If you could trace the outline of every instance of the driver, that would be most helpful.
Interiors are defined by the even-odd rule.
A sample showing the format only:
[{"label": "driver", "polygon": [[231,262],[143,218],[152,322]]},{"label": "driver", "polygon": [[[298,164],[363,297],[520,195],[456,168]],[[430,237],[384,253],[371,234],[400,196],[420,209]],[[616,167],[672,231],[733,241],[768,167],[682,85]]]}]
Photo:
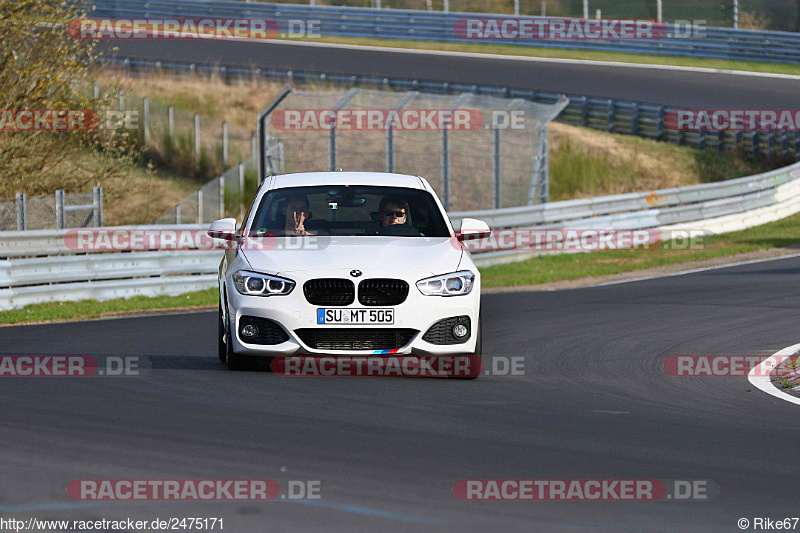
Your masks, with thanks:
[{"label": "driver", "polygon": [[397,224],[406,224],[409,209],[407,201],[402,196],[387,196],[382,199],[379,206],[379,212],[381,228]]}]

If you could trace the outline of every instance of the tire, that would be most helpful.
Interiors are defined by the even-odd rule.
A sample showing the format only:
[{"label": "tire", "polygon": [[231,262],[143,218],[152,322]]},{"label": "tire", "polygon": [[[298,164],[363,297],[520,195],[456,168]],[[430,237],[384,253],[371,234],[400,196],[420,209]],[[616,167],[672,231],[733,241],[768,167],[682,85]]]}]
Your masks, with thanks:
[{"label": "tire", "polygon": [[[242,356],[234,353],[232,347],[233,343],[231,338],[229,336],[227,343],[224,343],[224,349],[222,345],[222,339],[220,339],[220,359],[225,362],[228,369],[234,371],[239,371],[250,370],[255,367],[257,362],[252,357]],[[227,330],[229,335],[232,335],[229,319]],[[220,318],[220,326],[224,331],[225,329]],[[223,360],[222,353],[223,348],[225,356]]]},{"label": "tire", "polygon": [[218,332],[218,355],[219,359],[222,363],[226,363],[227,359],[227,345],[225,341],[225,334],[226,334],[222,311],[221,303],[220,301],[219,309]]}]

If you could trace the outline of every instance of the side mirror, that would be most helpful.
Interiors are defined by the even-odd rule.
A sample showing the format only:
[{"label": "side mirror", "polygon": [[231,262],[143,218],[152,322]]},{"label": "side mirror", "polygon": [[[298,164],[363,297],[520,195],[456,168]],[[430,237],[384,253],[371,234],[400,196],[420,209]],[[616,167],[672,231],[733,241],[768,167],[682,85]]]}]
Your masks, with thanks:
[{"label": "side mirror", "polygon": [[456,236],[457,240],[462,242],[466,240],[475,240],[485,238],[491,236],[491,231],[488,225],[484,221],[468,218],[461,219],[461,226],[460,231],[456,232]]},{"label": "side mirror", "polygon": [[224,219],[217,220],[212,223],[207,233],[210,237],[219,239],[230,240],[230,241],[237,240],[236,229],[236,218],[222,218]]}]

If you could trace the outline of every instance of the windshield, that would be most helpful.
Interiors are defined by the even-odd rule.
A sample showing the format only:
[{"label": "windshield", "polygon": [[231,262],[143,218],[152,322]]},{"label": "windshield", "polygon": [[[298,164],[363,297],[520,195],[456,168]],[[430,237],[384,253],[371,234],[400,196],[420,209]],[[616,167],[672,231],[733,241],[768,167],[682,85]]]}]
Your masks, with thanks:
[{"label": "windshield", "polygon": [[272,235],[279,236],[310,235],[355,236],[449,237],[450,233],[439,208],[431,194],[424,190],[394,187],[333,185],[335,186],[322,186],[283,188],[270,191],[263,197],[251,226],[250,236]]}]

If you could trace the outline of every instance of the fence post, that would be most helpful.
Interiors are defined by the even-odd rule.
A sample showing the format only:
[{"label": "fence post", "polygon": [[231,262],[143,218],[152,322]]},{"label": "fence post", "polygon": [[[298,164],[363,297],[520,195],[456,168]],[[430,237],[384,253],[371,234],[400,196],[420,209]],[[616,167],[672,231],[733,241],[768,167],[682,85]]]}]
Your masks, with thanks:
[{"label": "fence post", "polygon": [[639,135],[639,126],[640,112],[638,103],[634,103],[632,113],[632,135]]},{"label": "fence post", "polygon": [[149,100],[146,96],[143,99],[143,144],[147,144],[148,140],[149,112]]},{"label": "fence post", "polygon": [[612,98],[608,100],[607,124],[607,131],[613,133],[614,129],[615,109],[615,102]]},{"label": "fence post", "polygon": [[169,105],[168,110],[168,134],[171,139],[174,138],[174,107]]},{"label": "fence post", "polygon": [[241,162],[238,166],[238,179],[240,195],[240,212],[242,217],[244,216],[245,208],[245,194],[244,171],[244,166]]},{"label": "fence post", "polygon": [[514,12],[515,16],[519,16],[519,0],[514,0]]},{"label": "fence post", "polygon": [[759,143],[760,145],[760,138],[758,132],[754,131],[755,132],[751,132],[751,140],[752,156],[756,158],[759,154],[760,148]]},{"label": "fence post", "polygon": [[176,224],[181,224],[181,208],[180,204],[176,206]]},{"label": "fence post", "polygon": [[663,106],[660,106],[658,110],[658,115],[656,135],[656,140],[662,140],[664,133],[665,125],[664,121],[666,110]]},{"label": "fence post", "polygon": [[64,229],[65,225],[64,197],[64,190],[56,190],[55,193],[56,222],[56,226],[58,230]]},{"label": "fence post", "polygon": [[196,165],[200,165],[200,118],[199,114],[194,114],[194,127],[195,155]]},{"label": "fence post", "polygon": [[701,150],[706,148],[707,140],[707,135],[705,131],[701,131],[699,135],[698,146]]},{"label": "fence post", "polygon": [[225,176],[221,175],[219,178],[219,219],[224,218],[225,214]]},{"label": "fence post", "polygon": [[94,205],[93,212],[93,217],[94,227],[103,227],[103,191],[102,187],[93,187],[93,200]]},{"label": "fence post", "polygon": [[722,130],[718,132],[718,149],[719,153],[724,153],[726,145],[726,131]]},{"label": "fence post", "polygon": [[446,211],[449,210],[449,188],[450,166],[449,141],[449,129],[446,127],[442,129],[441,150],[441,169],[442,191],[442,198],[443,206]]},{"label": "fence post", "polygon": [[501,145],[500,128],[495,127],[493,131],[494,138],[493,147],[493,156],[494,200],[494,209],[499,209],[501,206]]},{"label": "fence post", "polygon": [[783,157],[786,162],[790,161],[791,155],[789,149],[789,134],[785,130],[782,134],[782,144],[781,148]]},{"label": "fence post", "polygon": [[123,112],[124,110],[124,92],[121,88],[118,93],[119,103],[119,111]]},{"label": "fence post", "polygon": [[254,165],[258,160],[258,143],[256,133],[255,131],[251,131],[251,158]]},{"label": "fence post", "polygon": [[204,216],[203,209],[203,192],[202,188],[198,190],[197,194],[198,208],[198,224],[202,224]]},{"label": "fence post", "polygon": [[222,138],[223,152],[222,156],[223,160],[223,165],[227,168],[228,160],[228,125],[226,121],[223,121],[222,128]]},{"label": "fence post", "polygon": [[99,98],[99,85],[96,81],[93,85],[93,95],[95,100]]},{"label": "fence post", "polygon": [[16,198],[17,222],[17,230],[22,231],[27,229],[26,212],[26,195],[23,193],[17,193]]}]

